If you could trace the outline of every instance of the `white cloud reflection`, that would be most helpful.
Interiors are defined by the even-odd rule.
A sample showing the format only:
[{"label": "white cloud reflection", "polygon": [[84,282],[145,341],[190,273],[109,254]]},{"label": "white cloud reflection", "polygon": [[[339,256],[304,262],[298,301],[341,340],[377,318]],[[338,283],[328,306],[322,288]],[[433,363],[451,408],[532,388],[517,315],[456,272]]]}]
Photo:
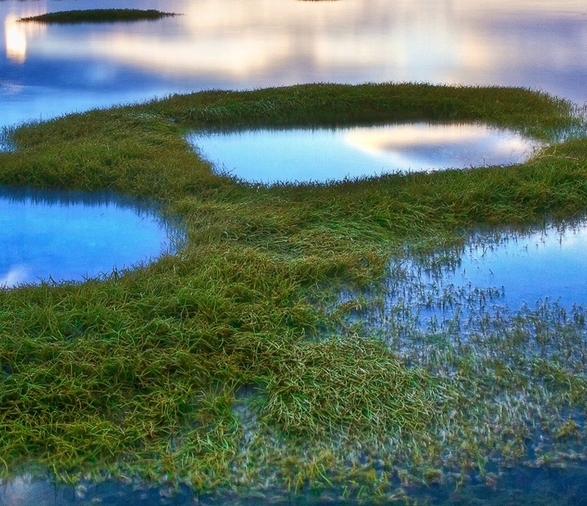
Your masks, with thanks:
[{"label": "white cloud reflection", "polygon": [[29,269],[24,265],[16,265],[10,267],[8,271],[4,274],[0,274],[0,287],[10,288],[22,283],[26,282],[29,274]]},{"label": "white cloud reflection", "polygon": [[[540,82],[535,80],[537,73],[544,71],[544,64],[564,70],[586,66],[576,55],[587,53],[587,17],[578,0],[555,2],[489,0],[482,2],[459,0],[430,1],[422,0],[350,0],[342,2],[301,2],[294,0],[218,0],[161,2],[154,2],[162,10],[179,12],[184,15],[155,22],[63,30],[52,26],[41,36],[27,43],[36,54],[55,57],[104,58],[113,63],[129,65],[155,74],[179,77],[207,77],[228,84],[267,85],[317,81],[419,81],[480,84],[516,84],[546,88],[547,76]],[[18,48],[14,34],[14,55]],[[89,8],[97,1],[90,0]]]},{"label": "white cloud reflection", "polygon": [[8,59],[22,64],[26,59],[26,54],[27,44],[25,31],[23,25],[18,23],[16,18],[12,16],[8,16],[5,20],[4,25],[5,34],[6,54]]},{"label": "white cloud reflection", "polygon": [[539,147],[538,143],[513,132],[501,130],[480,124],[439,124],[413,123],[388,126],[384,128],[358,128],[350,130],[345,135],[345,141],[351,146],[375,157],[393,159],[394,165],[403,170],[412,170],[417,169],[436,170],[449,167],[462,168],[473,166],[509,164],[523,161]]}]

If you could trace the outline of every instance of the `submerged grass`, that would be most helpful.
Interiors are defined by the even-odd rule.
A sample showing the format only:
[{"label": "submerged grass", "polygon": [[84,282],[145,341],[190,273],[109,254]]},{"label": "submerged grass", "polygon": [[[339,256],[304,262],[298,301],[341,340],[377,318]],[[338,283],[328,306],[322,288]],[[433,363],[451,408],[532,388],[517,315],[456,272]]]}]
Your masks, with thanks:
[{"label": "submerged grass", "polygon": [[33,22],[61,24],[79,23],[125,22],[145,20],[155,20],[170,16],[174,16],[177,14],[163,12],[153,9],[144,10],[123,8],[125,9],[97,9],[77,10],[61,11],[43,14],[19,19],[19,21],[26,22]]},{"label": "submerged grass", "polygon": [[[555,416],[549,429],[560,441],[584,437],[583,422],[563,416],[561,403],[547,410],[545,401],[572,384],[565,401],[569,410],[584,410],[585,372],[546,357],[525,358],[522,364],[507,363],[507,353],[488,358],[489,344],[479,348],[452,345],[394,348],[375,330],[343,323],[350,311],[360,309],[360,300],[337,304],[339,290],[371,286],[384,276],[389,257],[409,249],[425,256],[442,244],[459,244],[474,226],[493,224],[535,224],[542,220],[580,214],[587,204],[587,140],[575,133],[584,131],[583,120],[570,103],[524,89],[465,88],[410,84],[327,85],[323,84],[240,92],[210,91],[28,124],[5,133],[5,142],[16,150],[0,153],[0,183],[8,185],[116,191],[160,200],[166,213],[182,215],[188,230],[188,242],[181,252],[135,270],[119,272],[82,283],[49,283],[0,290],[0,453],[8,475],[31,461],[51,468],[58,474],[135,475],[147,480],[186,481],[199,490],[308,489],[347,483],[341,493],[348,497],[364,494],[384,500],[402,496],[393,483],[444,479],[448,473],[485,468],[490,455],[502,455],[505,463],[522,457],[530,417],[518,416],[511,399],[530,399]],[[550,141],[551,145],[526,163],[517,166],[395,175],[320,184],[262,186],[215,174],[182,138],[185,131],[284,125],[329,126],[412,120],[484,122]],[[413,332],[415,343],[446,343],[441,335]],[[524,346],[512,330],[504,350]],[[569,347],[584,339],[569,327]],[[496,385],[508,386],[502,398]],[[538,385],[541,375],[554,380]]]}]

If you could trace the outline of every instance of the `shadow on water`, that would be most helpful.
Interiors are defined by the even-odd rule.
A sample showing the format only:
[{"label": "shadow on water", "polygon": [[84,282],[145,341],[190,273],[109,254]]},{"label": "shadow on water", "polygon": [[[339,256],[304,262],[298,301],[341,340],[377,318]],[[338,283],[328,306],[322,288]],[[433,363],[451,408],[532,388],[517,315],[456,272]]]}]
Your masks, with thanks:
[{"label": "shadow on water", "polygon": [[0,187],[0,222],[2,233],[0,237],[0,286],[9,287],[24,283],[34,283],[40,280],[65,281],[78,281],[135,266],[163,255],[176,252],[184,239],[184,231],[178,219],[164,217],[157,205],[152,202],[108,192],[87,192],[71,190],[66,191]]},{"label": "shadow on water", "polygon": [[154,488],[131,483],[111,482],[94,483],[85,481],[77,485],[57,484],[48,479],[35,478],[25,475],[0,483],[0,506],[54,506],[69,505],[86,506],[100,504],[115,506],[137,505],[154,506],[253,506],[257,505],[310,506],[330,505],[348,506],[362,504],[414,504],[436,506],[460,505],[465,506],[587,506],[587,463],[578,462],[565,468],[535,468],[522,466],[504,469],[494,475],[490,484],[474,475],[468,476],[464,483],[435,483],[425,486],[402,487],[397,479],[397,500],[390,499],[378,502],[371,499],[348,499],[341,488],[324,489],[317,493],[301,493],[267,490],[250,495],[239,495],[235,493],[220,493],[214,496],[196,494],[188,486]]}]

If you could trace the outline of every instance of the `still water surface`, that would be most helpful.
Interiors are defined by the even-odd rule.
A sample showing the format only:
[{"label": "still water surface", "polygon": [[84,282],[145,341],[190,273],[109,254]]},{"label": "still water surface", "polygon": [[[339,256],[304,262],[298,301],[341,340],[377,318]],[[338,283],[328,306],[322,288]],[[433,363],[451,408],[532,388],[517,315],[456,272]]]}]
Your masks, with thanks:
[{"label": "still water surface", "polygon": [[179,229],[162,219],[154,206],[130,198],[105,193],[101,194],[72,191],[9,189],[0,187],[0,287],[11,287],[25,283],[36,283],[42,280],[49,281],[82,280],[86,278],[111,273],[114,268],[121,270],[153,259],[165,253],[174,251],[180,235]]},{"label": "still water surface", "polygon": [[[28,1],[4,0],[0,2],[0,125],[51,117],[69,112],[152,98],[170,93],[216,88],[243,89],[308,82],[338,82],[343,83],[417,81],[453,84],[522,86],[543,90],[581,104],[587,101],[587,3],[583,0],[441,0],[342,0],[334,2],[304,2],[296,0],[96,0],[46,0]],[[16,22],[18,18],[59,10],[113,7],[155,8],[184,15],[152,22],[102,25],[45,25]]]},{"label": "still water surface", "polygon": [[492,244],[488,241],[477,242],[467,247],[457,268],[443,274],[443,283],[452,283],[456,287],[474,286],[484,288],[494,287],[503,292],[503,302],[515,310],[525,304],[532,307],[548,299],[569,308],[574,304],[580,304],[587,308],[587,223],[584,221],[578,225],[566,227],[562,229],[552,226],[530,234],[504,234],[496,244]]},{"label": "still water surface", "polygon": [[266,183],[285,182],[321,182],[381,175],[386,173],[428,171],[450,168],[466,168],[474,166],[505,165],[522,162],[541,146],[517,134],[478,124],[441,124],[413,123],[364,127],[300,129],[263,129],[210,133],[195,133],[188,136],[188,140],[200,154],[214,165],[217,172],[232,175],[247,181]]}]

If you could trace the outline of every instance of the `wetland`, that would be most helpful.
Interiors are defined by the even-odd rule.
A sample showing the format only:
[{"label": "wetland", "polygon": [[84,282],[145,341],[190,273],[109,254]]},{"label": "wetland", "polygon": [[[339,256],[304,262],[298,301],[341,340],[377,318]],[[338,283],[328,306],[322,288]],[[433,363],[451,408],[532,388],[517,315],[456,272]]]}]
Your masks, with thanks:
[{"label": "wetland", "polygon": [[[182,216],[187,235],[181,250],[127,270],[114,270],[82,282],[45,283],[0,289],[0,503],[16,505],[131,500],[139,503],[272,504],[423,504],[581,504],[587,456],[586,399],[587,334],[580,265],[563,266],[576,290],[561,294],[545,273],[531,271],[525,278],[544,277],[531,293],[497,280],[503,245],[561,243],[552,258],[581,255],[571,244],[581,238],[587,195],[587,150],[583,83],[586,70],[564,54],[583,48],[584,8],[578,1],[536,9],[531,23],[526,15],[536,2],[456,4],[440,13],[429,1],[416,10],[405,2],[374,2],[366,11],[362,1],[316,2],[257,2],[243,11],[238,2],[224,0],[220,8],[204,2],[194,15],[186,1],[164,6],[183,15],[146,24],[67,26],[15,25],[17,18],[36,15],[52,2],[1,2],[6,55],[2,63],[2,142],[0,183],[11,188],[103,192],[156,201],[162,216]],[[482,167],[395,173],[299,183],[284,181],[269,185],[220,172],[185,139],[191,131],[337,129],[351,125],[441,123],[489,125],[541,143],[530,158]],[[187,33],[191,47],[222,47],[227,59],[180,57]],[[433,53],[402,44],[401,29],[431,38]],[[382,47],[385,41],[398,50],[378,59],[359,58],[361,48]],[[352,82],[401,80],[403,76],[465,85]],[[262,60],[236,58],[250,47],[265,47]],[[532,58],[522,41],[539,42],[540,58]],[[493,48],[516,47],[496,63]],[[290,44],[310,33],[315,45]],[[256,24],[265,11],[264,29],[241,30]],[[462,43],[479,57],[455,52]],[[295,84],[332,80],[349,84]],[[514,270],[536,262],[525,257]]]},{"label": "wetland", "polygon": [[[474,227],[511,223],[529,227],[549,215],[551,220],[580,215],[584,205],[585,139],[577,134],[585,121],[570,102],[522,89],[377,84],[360,86],[308,85],[243,92],[209,91],[70,116],[14,129],[10,139],[16,150],[0,154],[2,183],[19,186],[33,179],[42,187],[110,188],[120,193],[158,199],[167,213],[183,216],[187,229],[186,247],[149,265],[78,284],[18,287],[0,292],[2,309],[3,455],[9,473],[32,461],[54,470],[61,479],[125,477],[185,484],[201,492],[251,494],[257,490],[331,492],[351,500],[404,498],[406,486],[439,481],[454,487],[473,472],[491,484],[502,467],[580,462],[584,454],[585,338],[582,308],[562,313],[556,305],[478,322],[481,328],[464,338],[457,329],[422,329],[396,317],[393,328],[368,329],[368,316],[353,322],[349,315],[370,310],[370,300],[358,296],[340,302],[339,291],[377,290],[391,274],[404,283],[405,274],[388,269],[390,255],[434,260],[434,252],[461,244]],[[185,140],[184,131],[237,125],[330,125],[348,122],[404,121],[418,114],[420,120],[482,121],[518,131],[550,143],[537,156],[517,165],[390,175],[321,184],[259,185],[216,174]]]}]

